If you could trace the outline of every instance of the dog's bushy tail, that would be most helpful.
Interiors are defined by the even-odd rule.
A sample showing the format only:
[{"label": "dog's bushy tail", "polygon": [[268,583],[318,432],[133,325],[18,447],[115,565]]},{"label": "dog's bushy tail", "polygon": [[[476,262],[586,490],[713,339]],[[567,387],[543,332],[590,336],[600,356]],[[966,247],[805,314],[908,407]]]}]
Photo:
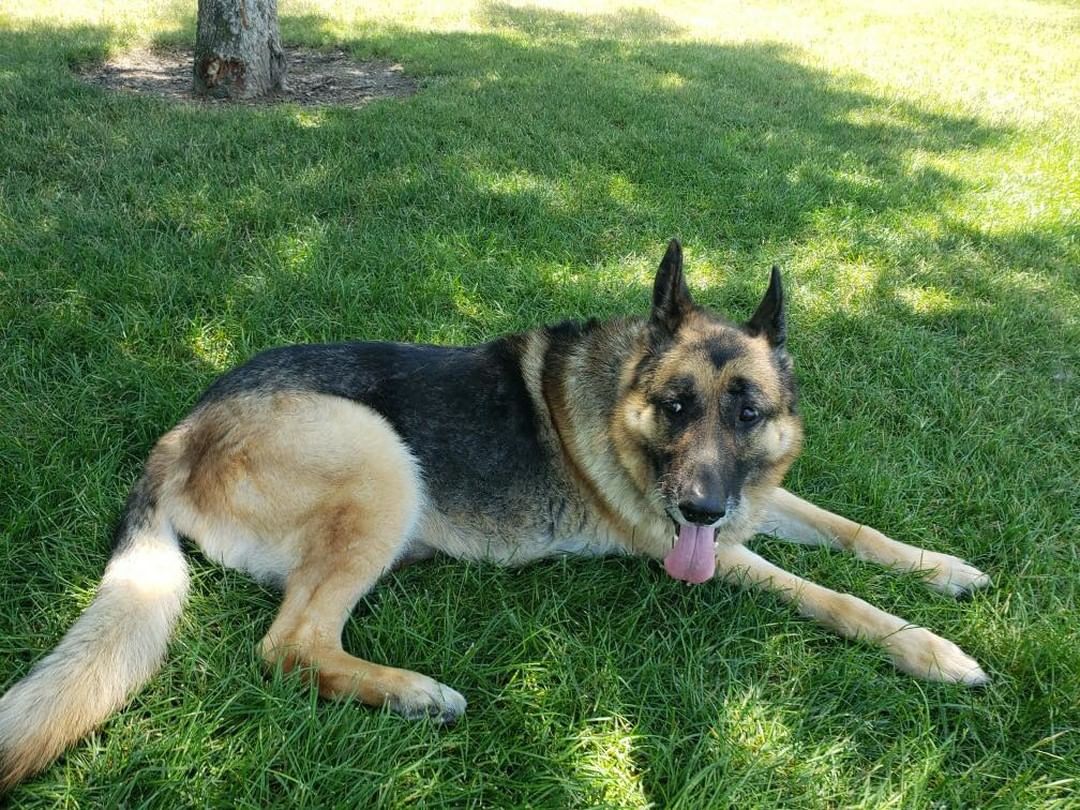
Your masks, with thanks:
[{"label": "dog's bushy tail", "polygon": [[0,793],[50,764],[65,748],[95,728],[125,703],[131,694],[149,680],[162,663],[171,631],[179,616],[188,587],[187,567],[176,533],[158,507],[156,487],[145,471],[130,495],[116,535],[116,544],[95,598],[55,648],[0,699]]}]

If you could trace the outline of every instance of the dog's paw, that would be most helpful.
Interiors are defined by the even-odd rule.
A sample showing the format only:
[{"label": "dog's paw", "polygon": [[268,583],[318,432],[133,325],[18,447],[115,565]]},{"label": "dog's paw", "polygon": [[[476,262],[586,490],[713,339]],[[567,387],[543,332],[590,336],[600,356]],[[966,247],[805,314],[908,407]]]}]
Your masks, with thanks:
[{"label": "dog's paw", "polygon": [[947,683],[959,683],[969,686],[980,686],[989,682],[989,678],[976,661],[965,653],[954,643],[923,628],[910,626],[903,628],[882,641],[895,666],[906,673],[925,680]]},{"label": "dog's paw", "polygon": [[923,551],[917,568],[929,587],[954,597],[960,597],[976,589],[989,586],[991,581],[989,576],[958,557],[937,552]]},{"label": "dog's paw", "polygon": [[430,718],[440,725],[453,725],[465,711],[467,703],[464,697],[457,691],[426,676],[411,672],[413,677],[409,679],[409,683],[387,698],[386,705],[392,711],[408,719],[419,719]]}]

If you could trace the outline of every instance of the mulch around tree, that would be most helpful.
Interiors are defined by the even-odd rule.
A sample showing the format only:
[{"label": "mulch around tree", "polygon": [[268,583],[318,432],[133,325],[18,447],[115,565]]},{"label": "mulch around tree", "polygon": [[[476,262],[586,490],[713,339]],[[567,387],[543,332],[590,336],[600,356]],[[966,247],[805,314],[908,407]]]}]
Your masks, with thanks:
[{"label": "mulch around tree", "polygon": [[84,67],[78,72],[86,82],[109,89],[153,96],[173,101],[212,105],[289,103],[307,106],[338,105],[356,107],[380,98],[407,96],[417,91],[416,81],[404,75],[401,65],[386,60],[358,61],[342,50],[318,50],[296,47],[285,47],[288,70],[286,92],[247,101],[211,99],[194,96],[192,92],[193,54],[192,49],[140,49],[121,54],[103,63]]}]

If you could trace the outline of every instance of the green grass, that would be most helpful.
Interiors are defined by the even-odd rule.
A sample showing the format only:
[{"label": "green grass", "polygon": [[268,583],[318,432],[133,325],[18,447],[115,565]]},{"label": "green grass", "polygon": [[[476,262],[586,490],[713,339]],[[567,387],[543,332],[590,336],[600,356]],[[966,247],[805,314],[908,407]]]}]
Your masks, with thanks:
[{"label": "green grass", "polygon": [[264,347],[287,342],[364,338],[467,343],[563,317],[643,312],[665,238],[682,237],[697,297],[736,316],[748,313],[774,260],[787,270],[792,345],[803,389],[808,445],[788,481],[802,495],[907,541],[967,557],[995,577],[993,589],[961,604],[843,556],[759,541],[765,555],[814,581],[855,594],[959,642],[994,678],[982,692],[921,683],[895,673],[875,649],[837,640],[766,595],[735,592],[717,582],[688,590],[642,560],[554,561],[515,572],[438,561],[391,576],[358,609],[346,632],[350,650],[428,673],[464,692],[471,706],[459,726],[443,732],[347,704],[321,703],[293,677],[265,678],[252,649],[271,621],[277,596],[195,556],[193,594],[163,673],[101,731],[9,798],[22,807],[208,806],[771,807],[1076,807],[1080,801],[1080,568],[1077,546],[1080,463],[1080,9],[1072,2],[669,4],[629,8],[596,1],[540,9],[496,3],[282,3],[286,39],[398,60],[422,82],[419,94],[354,110],[184,108],[81,86],[68,67],[139,43],[191,41],[194,2],[161,8],[114,0],[88,6],[33,0],[0,16],[0,684],[22,676],[89,602],[107,555],[109,529],[147,451],[217,373]]}]

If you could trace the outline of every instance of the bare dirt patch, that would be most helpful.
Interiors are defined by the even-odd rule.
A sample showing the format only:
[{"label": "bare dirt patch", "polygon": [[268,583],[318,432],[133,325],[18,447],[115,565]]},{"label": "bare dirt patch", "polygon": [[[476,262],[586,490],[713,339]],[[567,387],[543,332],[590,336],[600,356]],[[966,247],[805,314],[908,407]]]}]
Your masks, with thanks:
[{"label": "bare dirt patch", "polygon": [[173,101],[212,105],[292,103],[307,106],[339,105],[357,107],[379,98],[407,96],[417,91],[416,81],[404,75],[401,65],[387,61],[357,61],[342,50],[317,50],[295,47],[284,47],[288,65],[288,91],[261,98],[242,102],[195,97],[192,93],[193,53],[191,49],[143,49],[127,52],[104,63],[83,68],[79,74],[88,83],[109,89],[149,95]]}]

